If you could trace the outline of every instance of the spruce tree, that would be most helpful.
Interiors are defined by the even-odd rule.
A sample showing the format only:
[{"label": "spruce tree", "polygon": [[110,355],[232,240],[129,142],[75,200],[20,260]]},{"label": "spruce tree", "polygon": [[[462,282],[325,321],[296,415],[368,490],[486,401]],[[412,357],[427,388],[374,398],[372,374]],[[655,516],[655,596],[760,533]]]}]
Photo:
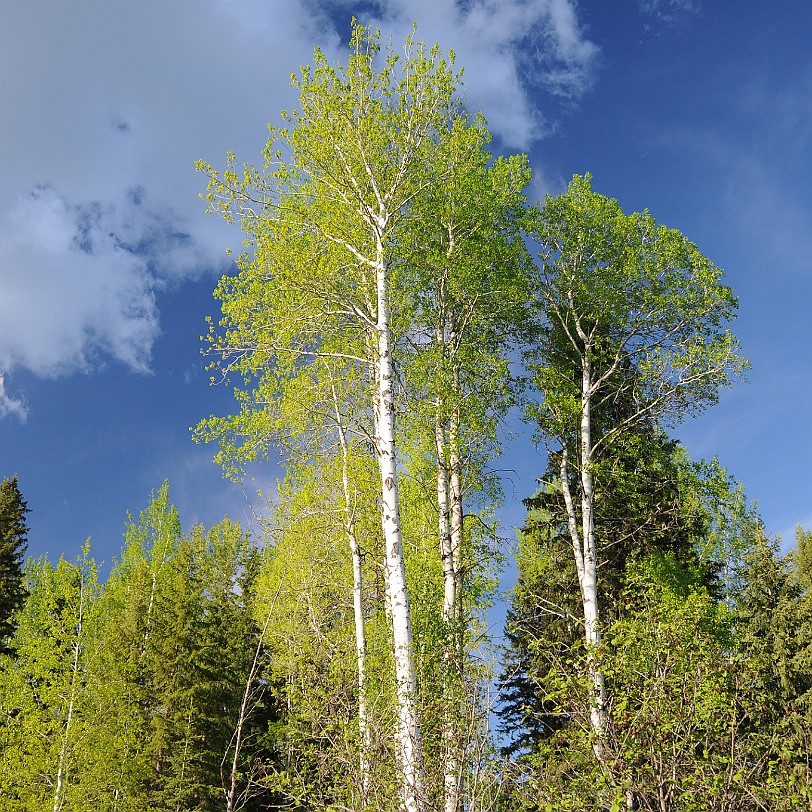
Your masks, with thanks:
[{"label": "spruce tree", "polygon": [[27,505],[20,492],[16,475],[10,479],[4,478],[0,486],[0,653],[10,653],[13,649],[12,639],[16,626],[15,615],[23,604],[26,592],[23,582],[23,561],[27,547],[27,537],[28,529],[25,518],[29,511]]}]

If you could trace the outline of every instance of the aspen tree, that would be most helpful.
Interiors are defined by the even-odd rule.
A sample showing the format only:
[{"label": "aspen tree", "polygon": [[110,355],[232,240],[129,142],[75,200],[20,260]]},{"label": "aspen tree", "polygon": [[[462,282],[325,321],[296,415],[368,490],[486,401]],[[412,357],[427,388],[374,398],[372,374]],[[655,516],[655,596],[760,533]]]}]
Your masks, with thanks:
[{"label": "aspen tree", "polygon": [[204,436],[226,440],[221,460],[267,454],[274,441],[260,432],[267,411],[279,413],[287,382],[303,367],[325,358],[341,359],[369,370],[364,402],[374,421],[373,442],[378,471],[387,596],[391,620],[398,723],[397,766],[404,810],[416,812],[425,808],[422,741],[415,697],[415,667],[399,505],[394,356],[396,347],[409,323],[410,293],[401,283],[400,238],[414,204],[432,187],[445,181],[445,170],[432,160],[459,109],[451,67],[438,48],[429,49],[408,37],[402,57],[390,48],[381,55],[378,35],[355,24],[347,66],[331,66],[321,51],[292,83],[300,95],[297,110],[283,114],[288,126],[271,130],[263,168],[239,167],[233,157],[222,174],[201,163],[210,180],[208,198],[212,209],[241,224],[253,252],[240,259],[241,275],[221,281],[217,294],[224,304],[221,330],[212,330],[212,349],[219,355],[224,373],[239,372],[249,385],[256,380],[276,389],[276,397],[255,399],[251,390],[241,395],[242,414],[233,420],[213,419],[203,429]]},{"label": "aspen tree", "polygon": [[500,453],[496,432],[514,397],[508,357],[521,338],[526,289],[528,256],[521,235],[524,211],[524,189],[531,179],[525,156],[493,159],[487,149],[491,138],[482,119],[456,118],[449,139],[442,144],[436,161],[449,168],[448,183],[428,190],[415,207],[406,242],[413,289],[418,292],[414,326],[409,335],[410,358],[405,365],[411,403],[408,419],[413,436],[431,434],[436,468],[436,499],[439,546],[443,577],[442,619],[446,629],[444,692],[444,807],[447,812],[456,812],[462,805],[466,742],[463,680],[466,621],[462,598],[466,572],[471,573],[471,554],[466,552],[464,499],[486,490],[486,465]]},{"label": "aspen tree", "polygon": [[[574,177],[566,194],[547,198],[533,231],[539,250],[535,283],[538,324],[537,340],[528,355],[540,401],[529,409],[543,440],[558,446],[559,480],[580,590],[584,639],[592,691],[589,711],[596,757],[600,762],[608,732],[607,697],[600,657],[602,621],[597,577],[603,548],[614,540],[603,538],[595,520],[595,465],[627,428],[649,421],[673,423],[718,401],[719,392],[748,366],[726,324],[735,317],[737,302],[730,289],[722,284],[722,272],[679,232],[657,224],[648,212],[625,215],[616,201],[592,192],[591,176]],[[627,400],[633,405],[618,422],[596,421],[596,414],[619,400]]]},{"label": "aspen tree", "polygon": [[84,679],[89,647],[92,643],[98,594],[97,568],[86,542],[76,563],[61,558],[55,567],[45,557],[27,563],[25,571],[28,596],[19,614],[14,657],[3,656],[0,666],[4,684],[0,688],[0,715],[4,719],[0,738],[0,809],[38,809],[59,811],[66,808],[76,779],[76,767],[85,741],[93,736],[91,721],[85,713],[88,687]]}]

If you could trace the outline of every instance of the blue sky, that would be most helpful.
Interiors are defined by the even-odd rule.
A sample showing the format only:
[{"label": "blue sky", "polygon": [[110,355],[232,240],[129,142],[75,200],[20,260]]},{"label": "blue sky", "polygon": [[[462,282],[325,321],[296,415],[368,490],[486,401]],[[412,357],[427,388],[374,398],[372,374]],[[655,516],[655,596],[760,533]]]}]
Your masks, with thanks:
[{"label": "blue sky", "polygon": [[[528,152],[534,172],[533,196],[562,192],[573,173],[592,172],[595,190],[618,199],[627,211],[648,208],[659,221],[679,229],[721,267],[741,300],[736,331],[753,366],[747,382],[724,394],[720,404],[677,430],[694,458],[717,455],[756,500],[770,532],[788,532],[797,521],[812,523],[808,476],[812,434],[804,429],[810,384],[812,269],[812,4],[805,0],[776,3],[675,0],[465,0],[392,0],[360,4],[342,0],[130,0],[31,0],[4,4],[0,14],[0,464],[0,475],[17,475],[30,507],[30,553],[73,556],[89,535],[98,558],[108,560],[119,551],[127,510],[137,513],[166,476],[185,523],[216,521],[226,513],[251,525],[262,501],[256,490],[272,491],[276,472],[268,465],[241,487],[222,480],[207,448],[194,445],[188,429],[204,416],[232,408],[229,391],[209,387],[199,344],[206,314],[217,315],[210,291],[227,266],[225,247],[239,246],[240,235],[205,213],[193,160],[202,157],[219,166],[230,148],[247,161],[259,160],[268,122],[293,101],[287,79],[318,45],[335,57],[342,52],[352,14],[378,24],[398,42],[416,20],[419,38],[454,49],[465,74],[467,105],[485,111],[499,152]],[[500,467],[516,472],[506,484],[510,501],[529,495],[545,461],[520,437],[510,444]],[[503,512],[507,522],[521,522],[522,509],[515,500]]]}]

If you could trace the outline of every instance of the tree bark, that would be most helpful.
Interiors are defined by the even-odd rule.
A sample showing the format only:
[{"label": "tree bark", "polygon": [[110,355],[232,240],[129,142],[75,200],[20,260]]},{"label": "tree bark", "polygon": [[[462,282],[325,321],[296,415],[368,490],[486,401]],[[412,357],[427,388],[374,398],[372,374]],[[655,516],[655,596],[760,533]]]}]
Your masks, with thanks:
[{"label": "tree bark", "polygon": [[586,644],[588,677],[591,683],[591,694],[589,700],[589,722],[595,741],[594,752],[599,763],[604,761],[607,730],[605,679],[597,658],[597,651],[601,642],[600,614],[597,575],[597,554],[594,521],[594,490],[592,474],[593,452],[591,433],[591,414],[592,380],[590,359],[585,355],[582,359],[582,385],[579,433],[580,455],[581,515],[580,530],[574,501],[569,486],[569,476],[570,466],[566,441],[562,445],[560,470],[561,484],[567,512],[568,524],[579,582],[584,618],[584,639]]},{"label": "tree bark", "polygon": [[331,383],[334,404],[336,423],[342,455],[342,483],[345,517],[345,531],[351,551],[353,567],[353,604],[356,644],[358,703],[358,721],[361,746],[359,757],[359,768],[361,776],[361,809],[366,808],[369,802],[370,782],[371,731],[366,696],[366,646],[363,607],[363,561],[360,547],[355,530],[354,512],[350,490],[349,467],[349,452],[341,410],[334,384]]},{"label": "tree bark", "polygon": [[443,685],[445,717],[443,731],[444,755],[443,774],[444,796],[444,812],[458,812],[461,798],[459,742],[455,713],[458,701],[455,676],[458,669],[458,612],[458,574],[457,570],[458,558],[455,554],[453,509],[454,501],[448,461],[449,452],[440,399],[438,398],[435,428],[435,441],[437,460],[437,485],[438,525],[444,586],[442,617],[446,633],[444,660],[446,673]]},{"label": "tree bark", "polygon": [[377,270],[377,367],[376,450],[381,482],[381,515],[385,549],[387,593],[392,625],[398,719],[397,744],[397,758],[403,790],[402,805],[404,812],[425,812],[426,802],[422,741],[416,706],[416,679],[409,599],[407,587],[399,509],[395,432],[394,387],[388,293],[388,270],[383,257],[382,241],[379,237]]},{"label": "tree bark", "polygon": [[606,733],[606,701],[604,676],[597,661],[597,651],[601,642],[600,615],[598,596],[596,543],[594,521],[594,491],[592,475],[591,405],[592,387],[591,365],[587,354],[583,362],[581,419],[580,431],[581,459],[580,467],[583,556],[583,574],[581,584],[589,674],[593,685],[593,694],[590,706],[590,724],[597,741],[598,758],[603,750]]},{"label": "tree bark", "polygon": [[[461,602],[462,578],[462,562],[463,508],[461,480],[461,460],[459,448],[459,411],[455,405],[450,418],[448,449],[449,453],[448,473],[449,485],[450,517],[451,587],[447,591],[451,592],[446,620],[449,631],[448,650],[447,654],[449,675],[449,696],[445,734],[446,760],[444,775],[445,799],[444,812],[461,812],[463,796],[463,742],[457,710],[462,700],[461,696],[463,665],[463,623]],[[455,367],[454,382],[455,394],[459,394],[459,373]]]}]

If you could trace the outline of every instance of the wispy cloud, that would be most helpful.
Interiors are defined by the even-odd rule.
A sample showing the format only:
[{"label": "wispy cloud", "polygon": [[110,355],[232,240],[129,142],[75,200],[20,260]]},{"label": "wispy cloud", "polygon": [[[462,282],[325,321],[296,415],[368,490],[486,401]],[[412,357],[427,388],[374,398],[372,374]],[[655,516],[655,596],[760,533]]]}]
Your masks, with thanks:
[{"label": "wispy cloud", "polygon": [[8,416],[15,416],[22,422],[26,421],[28,414],[28,410],[24,400],[11,395],[6,391],[5,382],[5,374],[0,371],[0,418]]},{"label": "wispy cloud", "polygon": [[701,0],[639,0],[639,6],[642,13],[653,17],[662,23],[669,25],[688,15],[700,13],[702,9]]},{"label": "wispy cloud", "polygon": [[507,147],[525,149],[548,134],[554,125],[555,110],[540,111],[533,100],[534,92],[541,90],[558,99],[571,101],[580,98],[592,85],[599,55],[599,48],[586,37],[578,18],[576,3],[571,0],[473,0],[464,4],[453,0],[390,0],[377,4],[375,16],[366,21],[393,35],[394,40],[402,39],[415,22],[418,27],[418,38],[439,43],[444,49],[453,49],[463,70],[468,107],[484,112],[491,130]]}]

